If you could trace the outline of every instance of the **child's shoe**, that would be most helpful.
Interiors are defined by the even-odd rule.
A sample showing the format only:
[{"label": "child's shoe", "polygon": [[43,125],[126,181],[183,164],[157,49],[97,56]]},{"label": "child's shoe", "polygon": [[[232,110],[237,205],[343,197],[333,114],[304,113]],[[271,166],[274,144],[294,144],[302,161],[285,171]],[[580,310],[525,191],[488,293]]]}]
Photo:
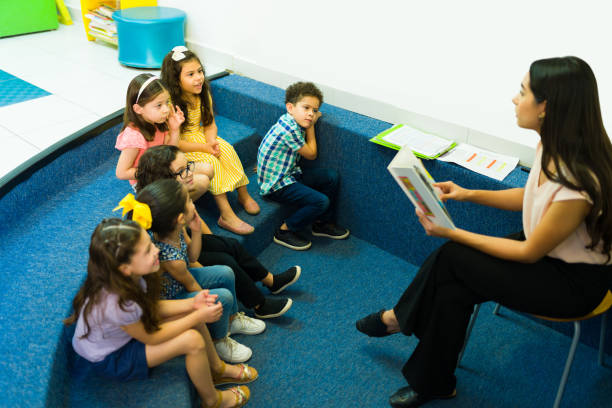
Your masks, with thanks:
[{"label": "child's shoe", "polygon": [[252,350],[248,347],[241,344],[232,339],[229,335],[218,341],[214,343],[217,353],[222,360],[229,363],[239,363],[244,362],[250,359],[252,355]]},{"label": "child's shoe", "polygon": [[272,294],[278,294],[286,288],[296,282],[299,278],[301,274],[301,267],[296,265],[290,268],[282,273],[277,275],[273,275],[273,284],[269,289]]},{"label": "child's shoe", "polygon": [[314,222],[312,225],[312,234],[315,236],[322,236],[334,239],[344,239],[349,236],[350,232],[349,230],[334,224],[330,223]]},{"label": "child's shoe", "polygon": [[263,305],[258,308],[254,310],[256,316],[261,319],[272,318],[277,317],[282,315],[291,308],[292,304],[292,299],[288,298],[278,298],[266,297]]},{"label": "child's shoe", "polygon": [[273,241],[278,244],[294,250],[308,250],[311,246],[311,242],[308,240],[302,237],[297,233],[289,230],[281,230],[279,227],[275,232],[274,236]]},{"label": "child's shoe", "polygon": [[240,371],[237,377],[232,377],[224,375],[226,371],[226,366],[225,362],[221,361],[223,367],[221,373],[213,374],[213,381],[214,385],[239,384],[246,384],[256,380],[258,377],[258,373],[256,369],[245,364],[241,363],[237,365],[240,369]]},{"label": "child's shoe", "polygon": [[254,335],[259,334],[265,330],[266,326],[264,322],[260,320],[252,318],[248,316],[243,312],[238,312],[230,322],[230,334],[241,334]]}]

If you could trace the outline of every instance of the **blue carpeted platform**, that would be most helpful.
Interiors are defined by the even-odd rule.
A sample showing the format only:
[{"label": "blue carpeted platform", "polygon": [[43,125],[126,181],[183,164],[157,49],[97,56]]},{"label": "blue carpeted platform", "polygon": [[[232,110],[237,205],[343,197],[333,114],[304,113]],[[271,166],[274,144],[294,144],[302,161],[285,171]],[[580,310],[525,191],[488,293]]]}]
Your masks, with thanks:
[{"label": "blue carpeted platform", "polygon": [[[255,217],[238,214],[256,226],[256,233],[239,240],[275,273],[297,263],[303,267],[302,279],[286,291],[295,304],[285,316],[267,321],[267,330],[259,336],[236,338],[253,348],[252,365],[258,368],[261,378],[251,385],[252,399],[248,407],[383,407],[391,393],[405,384],[399,370],[416,344],[416,339],[398,335],[372,340],[354,329],[355,320],[373,311],[392,306],[414,275],[421,260],[441,241],[425,237],[412,215],[412,207],[385,169],[394,153],[366,140],[389,124],[324,104],[317,130],[321,155],[314,164],[337,168],[342,176],[339,219],[354,233],[347,241],[332,241],[314,237],[312,250],[298,253],[271,243],[272,231],[283,220],[287,210],[259,198],[253,169],[254,155],[262,135],[283,110],[283,90],[238,76],[227,76],[212,83],[220,135],[235,145],[251,181],[248,188],[262,207],[262,213]],[[93,229],[131,188],[113,176],[118,153],[113,147],[119,128],[118,124],[49,157],[43,165],[26,170],[13,185],[1,186],[0,203],[0,270],[3,290],[0,301],[0,386],[5,394],[0,406],[57,407],[192,407],[196,401],[180,357],[152,371],[152,380],[117,383],[94,378],[76,379],[67,376],[70,353],[64,348],[62,321],[70,309],[70,302],[85,275],[88,241]],[[527,317],[502,309],[502,317],[491,315],[492,305],[486,304],[482,309],[461,367],[458,371],[458,396],[455,400],[433,403],[429,406],[488,407],[538,407],[551,406],[570,342],[567,336]],[[612,399],[612,371],[597,366],[596,351],[592,347],[600,321],[588,321],[584,329],[585,344],[580,344],[562,406],[606,407]],[[449,208],[457,223],[478,231],[499,235],[513,231],[520,222],[519,214],[509,214],[456,203]],[[450,164],[433,162],[426,165],[436,179],[454,179],[468,187],[501,188],[523,184],[526,174],[516,170],[501,184]],[[196,206],[215,232],[230,236],[214,224],[218,214],[211,198],[205,196]]]}]

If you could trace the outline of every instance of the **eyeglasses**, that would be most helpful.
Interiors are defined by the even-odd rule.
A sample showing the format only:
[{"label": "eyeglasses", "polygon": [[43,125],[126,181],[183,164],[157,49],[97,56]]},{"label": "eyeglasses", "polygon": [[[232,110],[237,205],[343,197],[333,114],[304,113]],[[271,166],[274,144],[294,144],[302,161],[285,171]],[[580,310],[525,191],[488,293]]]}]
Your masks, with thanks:
[{"label": "eyeglasses", "polygon": [[188,162],[187,162],[186,166],[177,172],[171,174],[175,177],[178,176],[182,179],[184,179],[190,175],[193,171],[195,165],[195,161],[190,161]]}]

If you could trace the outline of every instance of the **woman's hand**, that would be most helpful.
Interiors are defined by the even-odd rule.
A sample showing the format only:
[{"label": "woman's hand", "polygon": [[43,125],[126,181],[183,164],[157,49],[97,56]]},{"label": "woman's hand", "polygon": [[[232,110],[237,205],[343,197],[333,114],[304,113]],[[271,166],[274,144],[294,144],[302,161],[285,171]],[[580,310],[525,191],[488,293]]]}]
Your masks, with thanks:
[{"label": "woman's hand", "polygon": [[432,236],[444,238],[448,238],[450,229],[440,226],[434,223],[419,209],[415,209],[415,213],[417,216],[419,221],[424,228],[425,232],[428,236]]},{"label": "woman's hand", "polygon": [[467,198],[467,194],[469,190],[463,188],[451,181],[442,182],[434,183],[434,187],[440,190],[439,198],[444,202],[450,199],[457,201],[463,201]]},{"label": "woman's hand", "polygon": [[185,120],[184,114],[178,105],[176,106],[170,105],[170,113],[167,120],[169,130],[179,130],[181,125]]}]

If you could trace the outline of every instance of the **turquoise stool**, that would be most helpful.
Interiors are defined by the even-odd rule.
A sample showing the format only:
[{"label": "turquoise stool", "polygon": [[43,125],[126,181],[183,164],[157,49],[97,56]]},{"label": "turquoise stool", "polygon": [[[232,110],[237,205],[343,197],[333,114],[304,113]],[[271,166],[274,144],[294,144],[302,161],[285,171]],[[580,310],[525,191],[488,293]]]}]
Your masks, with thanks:
[{"label": "turquoise stool", "polygon": [[175,46],[184,45],[184,26],[186,13],[178,9],[165,7],[134,7],[113,12],[113,19],[117,22],[118,44],[119,51],[118,59],[120,63],[129,66],[141,68],[161,68],[164,56]]}]

